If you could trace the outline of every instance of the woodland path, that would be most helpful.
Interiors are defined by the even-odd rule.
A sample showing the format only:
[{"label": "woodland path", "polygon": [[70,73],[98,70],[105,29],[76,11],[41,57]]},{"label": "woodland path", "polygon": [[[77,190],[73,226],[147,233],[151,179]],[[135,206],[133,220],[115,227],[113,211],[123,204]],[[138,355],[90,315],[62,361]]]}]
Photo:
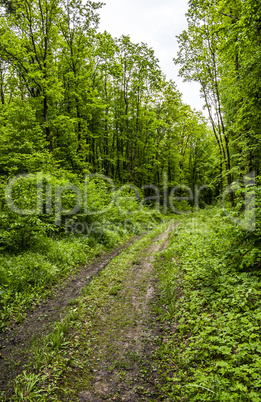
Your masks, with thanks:
[{"label": "woodland path", "polygon": [[[130,241],[123,247],[116,249],[91,265],[83,268],[75,277],[69,278],[55,289],[52,299],[47,300],[28,316],[23,324],[5,334],[0,341],[5,347],[3,351],[4,359],[0,359],[0,368],[1,374],[0,389],[6,391],[9,382],[19,374],[28,360],[28,348],[32,339],[40,336],[45,336],[53,330],[55,322],[66,316],[66,309],[72,299],[79,298],[78,319],[78,327],[70,332],[70,336],[67,343],[71,343],[68,354],[73,353],[77,364],[72,364],[59,383],[54,397],[41,400],[72,401],[89,401],[97,402],[106,400],[127,401],[158,401],[162,400],[157,391],[157,374],[153,367],[153,352],[155,348],[155,340],[158,336],[159,326],[152,315],[151,304],[156,296],[157,286],[153,265],[156,254],[165,249],[168,244],[168,238],[176,226],[172,222],[168,228],[147,243],[145,248],[139,249],[133,254],[133,258],[128,258],[129,250],[138,243],[137,238]],[[117,273],[110,279],[110,292],[103,298],[102,291],[95,294],[95,285],[102,289],[108,285],[103,283],[106,277],[106,270],[111,271],[124,264],[124,270]],[[87,295],[82,294],[82,290],[92,284],[92,279],[96,281]],[[14,368],[14,360],[21,362]],[[86,332],[86,323],[88,321],[88,329]]]},{"label": "woodland path", "polygon": [[[83,266],[76,275],[71,276],[57,285],[53,290],[51,296],[41,302],[33,311],[29,312],[27,317],[21,325],[14,324],[10,327],[4,333],[0,333],[0,341],[2,357],[0,360],[0,391],[5,389],[9,381],[16,377],[22,370],[23,365],[27,360],[27,355],[23,352],[30,344],[31,340],[41,335],[46,335],[53,330],[55,322],[63,318],[66,314],[66,309],[70,304],[71,300],[79,296],[83,288],[88,285],[92,278],[107,266],[110,261],[114,258],[125,248],[129,247],[137,238],[133,238],[121,247],[117,247],[111,252],[105,254],[95,260],[94,263]],[[21,361],[20,365],[14,369],[13,364],[14,361]]]}]

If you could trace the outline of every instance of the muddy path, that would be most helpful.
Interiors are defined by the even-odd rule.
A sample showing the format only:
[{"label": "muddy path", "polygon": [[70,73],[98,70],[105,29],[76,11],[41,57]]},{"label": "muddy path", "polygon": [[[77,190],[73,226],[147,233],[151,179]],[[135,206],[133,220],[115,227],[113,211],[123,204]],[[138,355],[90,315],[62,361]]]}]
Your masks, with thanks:
[{"label": "muddy path", "polygon": [[79,296],[83,288],[85,288],[92,279],[107,266],[109,262],[132,244],[138,237],[132,239],[125,244],[98,258],[91,264],[83,266],[78,272],[60,283],[54,288],[50,297],[42,300],[39,306],[29,313],[23,323],[5,331],[4,333],[0,333],[0,341],[2,357],[0,360],[0,391],[6,389],[9,382],[19,374],[22,370],[29,357],[24,352],[30,344],[31,340],[40,336],[46,335],[52,331],[55,322],[62,319],[66,314],[66,309],[70,304],[71,301]]},{"label": "muddy path", "polygon": [[[159,401],[163,400],[157,389],[157,371],[153,366],[153,354],[156,347],[156,339],[160,330],[160,325],[154,322],[151,306],[157,292],[157,282],[154,270],[155,255],[167,247],[170,235],[177,225],[171,224],[167,230],[155,238],[146,249],[142,250],[137,258],[126,267],[126,272],[122,278],[123,285],[120,291],[112,297],[96,311],[96,317],[93,325],[92,338],[90,346],[91,354],[83,370],[74,369],[73,373],[64,377],[65,381],[60,384],[60,390],[56,397],[58,401],[88,401],[92,402],[111,401],[126,401],[130,402],[143,401]],[[79,332],[79,336],[82,346],[89,336]]]}]

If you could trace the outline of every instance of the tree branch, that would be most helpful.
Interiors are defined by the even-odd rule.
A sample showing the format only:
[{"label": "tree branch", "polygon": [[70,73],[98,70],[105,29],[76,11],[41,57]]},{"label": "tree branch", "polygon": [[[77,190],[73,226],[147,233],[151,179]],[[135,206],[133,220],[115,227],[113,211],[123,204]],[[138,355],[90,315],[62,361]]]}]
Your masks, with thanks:
[{"label": "tree branch", "polygon": [[233,19],[239,20],[239,18],[231,15],[230,14],[222,13],[224,12],[219,12],[219,14],[229,17]]}]

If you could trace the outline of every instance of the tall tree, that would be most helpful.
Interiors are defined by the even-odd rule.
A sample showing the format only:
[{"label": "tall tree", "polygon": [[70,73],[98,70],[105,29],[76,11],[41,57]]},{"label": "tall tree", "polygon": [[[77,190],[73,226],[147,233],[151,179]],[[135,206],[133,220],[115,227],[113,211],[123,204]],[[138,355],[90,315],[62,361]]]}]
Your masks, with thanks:
[{"label": "tall tree", "polygon": [[200,83],[202,96],[205,101],[205,105],[208,111],[209,117],[220,153],[220,189],[223,190],[223,164],[225,164],[225,170],[228,184],[232,184],[231,161],[229,141],[229,133],[225,125],[221,101],[220,72],[220,65],[218,49],[219,47],[219,38],[217,32],[217,28],[212,19],[213,15],[210,2],[200,0],[198,1],[191,1],[188,16],[188,29],[178,36],[178,40],[180,49],[177,58],[173,59],[176,63],[181,65],[180,74],[187,81],[196,81]]}]

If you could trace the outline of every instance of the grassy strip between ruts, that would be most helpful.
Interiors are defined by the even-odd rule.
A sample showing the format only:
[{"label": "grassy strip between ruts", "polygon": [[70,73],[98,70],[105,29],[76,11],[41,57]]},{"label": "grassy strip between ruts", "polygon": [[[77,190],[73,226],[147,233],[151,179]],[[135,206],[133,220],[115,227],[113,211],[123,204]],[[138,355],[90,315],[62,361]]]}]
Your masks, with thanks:
[{"label": "grassy strip between ruts", "polygon": [[[23,373],[17,377],[8,392],[2,395],[3,400],[8,400],[41,401],[50,400],[59,401],[59,388],[67,381],[65,377],[72,375],[76,368],[78,377],[82,377],[87,369],[88,373],[90,369],[89,364],[93,358],[97,320],[96,321],[97,312],[104,305],[110,302],[111,299],[117,292],[122,283],[126,269],[138,256],[141,251],[159,234],[166,229],[168,224],[163,224],[158,227],[133,244],[129,249],[125,250],[117,257],[110,262],[106,269],[93,279],[79,298],[71,301],[71,306],[66,317],[63,321],[57,323],[55,331],[46,337],[35,341],[33,347],[28,350],[28,355],[31,356],[29,364],[24,369]],[[10,389],[14,390],[10,393]]]},{"label": "grassy strip between ruts", "polygon": [[157,308],[157,313],[164,329],[155,358],[161,375],[159,383],[163,401],[230,401],[241,402],[251,401],[256,402],[261,401],[261,334],[260,330],[261,316],[261,273],[258,267],[246,267],[233,263],[233,256],[243,254],[242,245],[236,244],[234,234],[237,229],[222,215],[222,211],[215,209],[184,218],[172,237],[169,247],[158,257],[157,268],[160,285],[161,295]]}]

